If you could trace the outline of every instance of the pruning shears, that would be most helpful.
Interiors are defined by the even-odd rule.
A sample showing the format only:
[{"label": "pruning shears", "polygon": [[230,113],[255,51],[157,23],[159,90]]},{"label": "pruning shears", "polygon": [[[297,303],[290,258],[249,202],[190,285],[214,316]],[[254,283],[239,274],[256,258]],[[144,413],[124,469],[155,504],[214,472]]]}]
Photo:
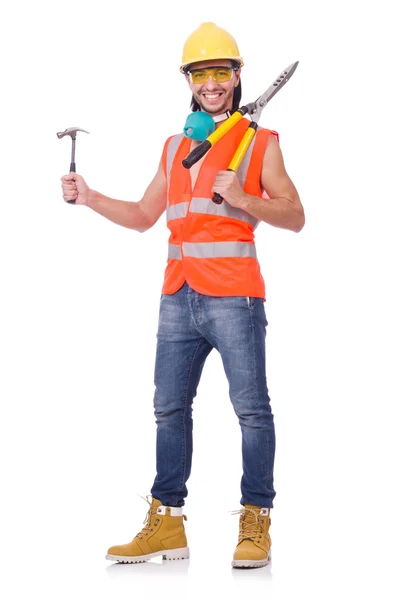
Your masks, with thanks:
[{"label": "pruning shears", "polygon": [[[251,122],[246,131],[231,161],[227,170],[236,172],[258,128],[258,122],[263,109],[267,104],[286,83],[295,71],[298,65],[299,61],[297,61],[286,68],[277,78],[266,91],[253,102],[241,107],[236,111],[218,128],[204,141],[191,152],[182,162],[185,168],[189,169],[208,152],[212,146],[224,136],[244,115],[249,114],[251,118]],[[215,193],[212,199],[216,204],[221,204],[223,200],[222,195]]]}]

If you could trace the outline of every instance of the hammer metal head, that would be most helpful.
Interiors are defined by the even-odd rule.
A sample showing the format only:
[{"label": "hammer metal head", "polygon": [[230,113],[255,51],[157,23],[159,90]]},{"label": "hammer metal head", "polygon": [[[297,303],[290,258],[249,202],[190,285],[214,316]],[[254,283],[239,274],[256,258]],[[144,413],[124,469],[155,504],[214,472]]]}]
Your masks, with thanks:
[{"label": "hammer metal head", "polygon": [[72,140],[76,138],[76,133],[79,131],[87,133],[89,133],[88,131],[75,127],[71,127],[62,132],[58,132],[56,136],[60,139],[67,135],[71,136]]}]

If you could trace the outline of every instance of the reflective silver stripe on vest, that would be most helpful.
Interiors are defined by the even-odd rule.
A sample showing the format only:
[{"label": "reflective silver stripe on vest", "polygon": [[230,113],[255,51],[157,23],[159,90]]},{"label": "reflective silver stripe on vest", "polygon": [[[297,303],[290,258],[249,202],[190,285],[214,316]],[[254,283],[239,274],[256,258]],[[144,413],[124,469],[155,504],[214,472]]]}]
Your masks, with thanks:
[{"label": "reflective silver stripe on vest", "polygon": [[221,204],[215,204],[212,200],[212,198],[207,198],[193,197],[191,203],[189,211],[190,212],[215,215],[239,220],[247,222],[254,228],[256,227],[259,221],[258,219],[246,212],[238,208],[233,207],[225,201]]},{"label": "reflective silver stripe on vest", "polygon": [[189,204],[188,202],[182,202],[177,204],[173,205],[167,207],[167,212],[166,214],[167,222],[171,220],[185,217],[187,213]]},{"label": "reflective silver stripe on vest", "polygon": [[167,157],[166,162],[167,174],[167,178],[168,192],[170,187],[170,175],[173,162],[178,148],[185,134],[176,134],[170,141],[167,148]]},{"label": "reflective silver stripe on vest", "polygon": [[[236,172],[236,174],[239,180],[241,187],[244,187],[244,185],[246,178],[255,142],[255,135],[249,146]],[[260,129],[258,126],[258,130]]]},{"label": "reflective silver stripe on vest", "polygon": [[[244,185],[246,178],[254,146],[256,138],[255,135],[245,155],[244,156],[236,173],[240,183],[241,187],[244,187]],[[258,226],[261,220],[256,219],[250,215],[249,215],[252,219],[252,221],[247,221],[252,225],[255,231]],[[259,132],[264,127],[258,126],[256,132]]]},{"label": "reflective silver stripe on vest", "polygon": [[205,242],[197,243],[183,242],[182,246],[184,255],[189,257],[202,258],[209,258],[248,257],[257,258],[255,245],[247,242]]},{"label": "reflective silver stripe on vest", "polygon": [[168,257],[169,259],[173,259],[182,260],[181,249],[179,245],[173,244],[168,244]]}]

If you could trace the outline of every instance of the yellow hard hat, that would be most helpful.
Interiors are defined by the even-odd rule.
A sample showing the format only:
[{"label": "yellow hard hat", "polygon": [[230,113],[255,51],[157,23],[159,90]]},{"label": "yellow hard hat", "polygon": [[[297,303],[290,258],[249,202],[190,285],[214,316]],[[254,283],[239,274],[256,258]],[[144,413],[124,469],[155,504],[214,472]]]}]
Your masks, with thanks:
[{"label": "yellow hard hat", "polygon": [[236,61],[241,68],[244,63],[235,40],[230,33],[211,22],[202,23],[188,38],[183,49],[182,64],[179,70],[183,73],[188,65],[197,62],[216,59],[227,59]]}]

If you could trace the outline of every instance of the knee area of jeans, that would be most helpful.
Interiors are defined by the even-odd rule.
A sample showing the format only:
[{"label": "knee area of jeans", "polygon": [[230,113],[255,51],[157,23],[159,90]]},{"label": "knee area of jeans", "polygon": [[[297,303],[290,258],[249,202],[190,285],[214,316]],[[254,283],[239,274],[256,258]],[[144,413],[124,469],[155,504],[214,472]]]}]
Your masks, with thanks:
[{"label": "knee area of jeans", "polygon": [[155,418],[157,424],[164,424],[176,426],[182,426],[188,424],[192,422],[192,410],[186,412],[183,407],[175,407],[165,404],[161,405],[156,405],[154,411]]},{"label": "knee area of jeans", "polygon": [[181,422],[181,416],[180,412],[166,406],[159,406],[155,407],[154,414],[157,422],[173,422],[177,423]]},{"label": "knee area of jeans", "polygon": [[274,422],[272,413],[263,413],[263,411],[258,410],[258,412],[246,414],[242,413],[238,414],[239,423],[243,427],[254,429],[259,429],[267,431],[273,430],[274,426]]}]

